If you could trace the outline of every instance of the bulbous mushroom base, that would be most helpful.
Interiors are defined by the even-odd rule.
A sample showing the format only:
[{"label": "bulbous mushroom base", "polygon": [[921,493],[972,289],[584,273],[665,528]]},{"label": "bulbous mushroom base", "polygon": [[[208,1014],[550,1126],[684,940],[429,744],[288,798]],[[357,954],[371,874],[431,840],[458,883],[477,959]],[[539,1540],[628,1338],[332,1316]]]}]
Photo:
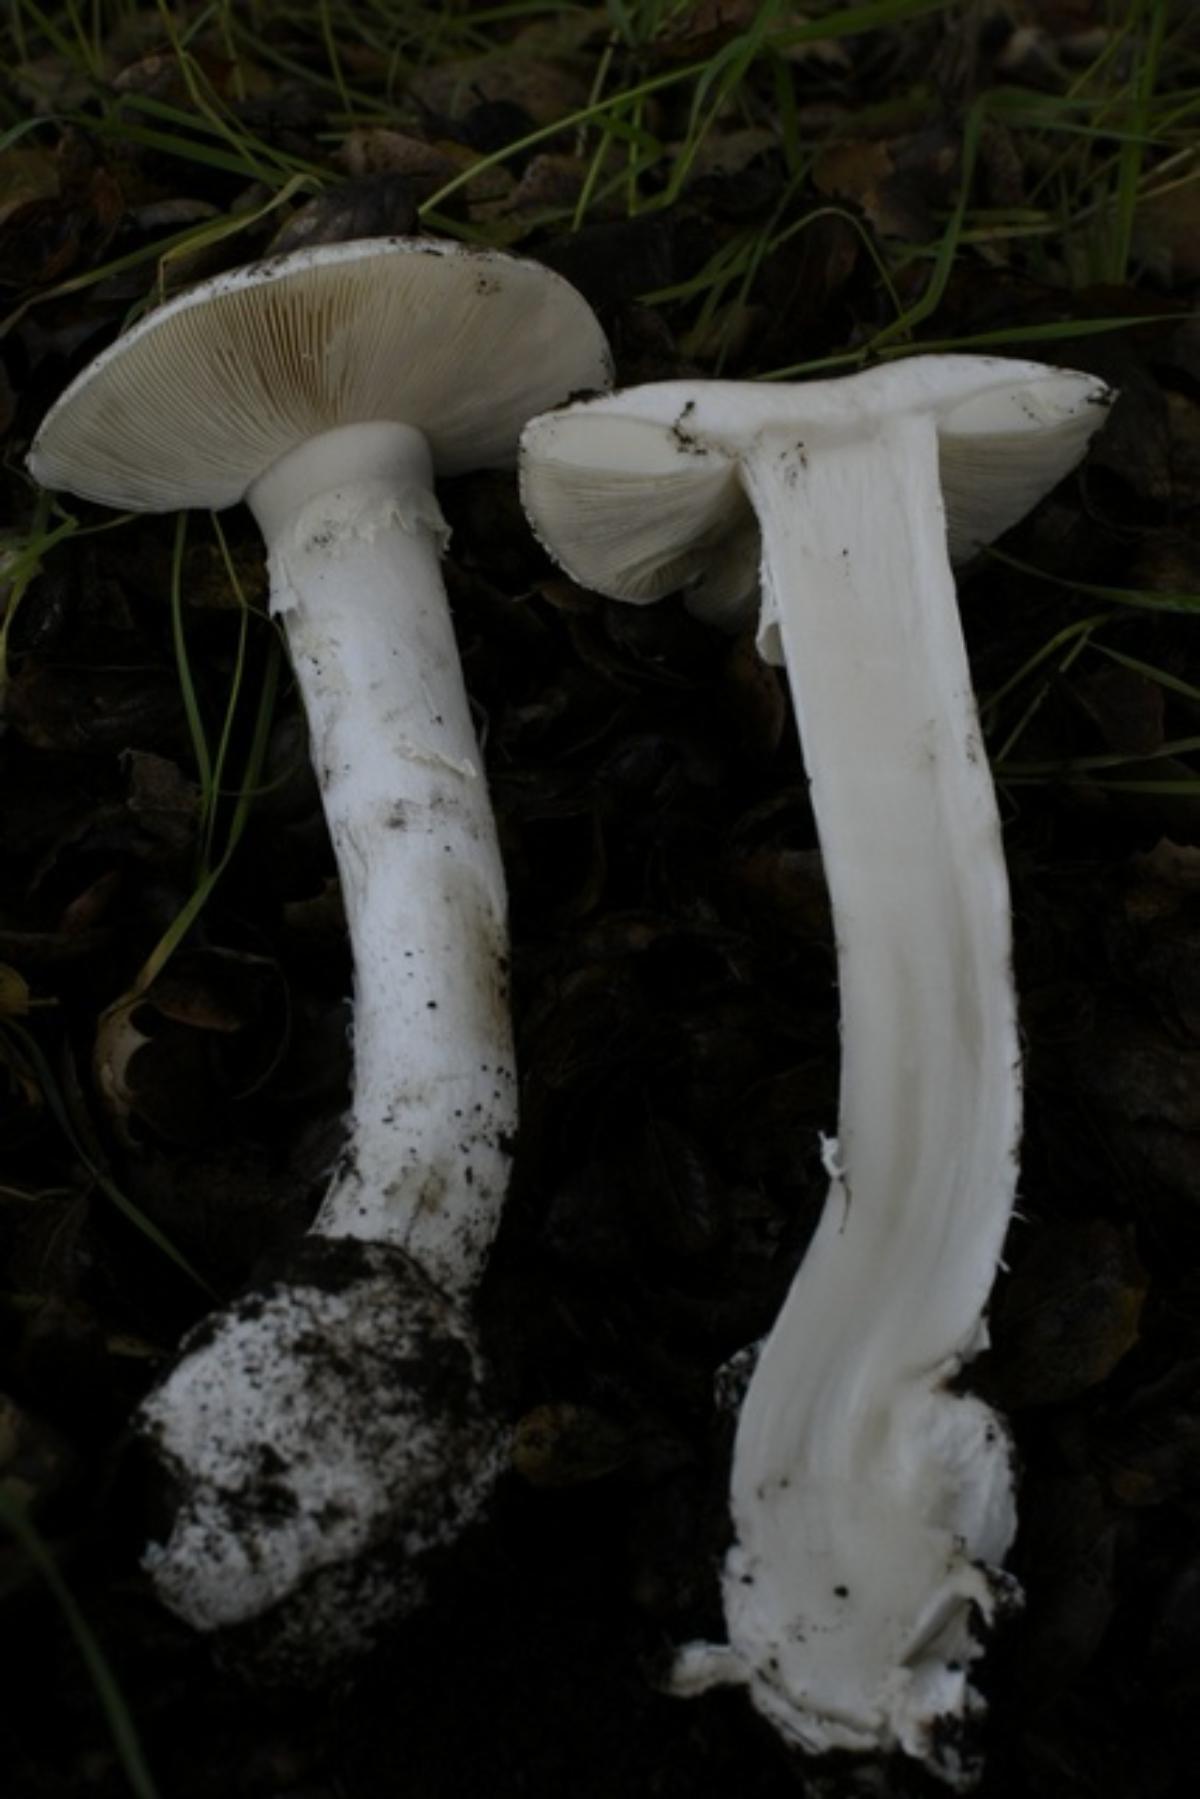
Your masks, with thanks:
[{"label": "bulbous mushroom base", "polygon": [[[737,1539],[727,1554],[722,1581],[728,1645],[686,1644],[675,1661],[670,1688],[685,1697],[725,1684],[745,1685],[755,1706],[787,1742],[806,1752],[905,1753],[956,1791],[969,1791],[981,1774],[979,1724],[986,1708],[970,1682],[970,1670],[997,1619],[1020,1604],[1019,1586],[1001,1567],[1015,1532],[1011,1445],[1000,1420],[978,1397],[947,1390],[945,1381],[957,1373],[957,1361],[943,1375],[907,1380],[856,1405],[845,1385],[826,1418],[817,1417],[808,1458],[799,1463],[755,1461],[753,1480],[735,1484],[733,1512]],[[741,1419],[758,1425],[747,1400]],[[761,1407],[764,1396],[752,1386],[750,1397]]]},{"label": "bulbous mushroom base", "polygon": [[385,1245],[309,1235],[294,1246],[278,1276],[199,1325],[184,1342],[180,1359],[135,1418],[135,1427],[171,1482],[176,1508],[166,1541],[150,1545],[143,1560],[164,1603],[198,1630],[227,1632],[236,1659],[294,1678],[362,1651],[386,1623],[421,1603],[428,1564],[482,1511],[505,1460],[505,1437],[489,1404],[485,1367],[467,1320],[405,1254]]}]

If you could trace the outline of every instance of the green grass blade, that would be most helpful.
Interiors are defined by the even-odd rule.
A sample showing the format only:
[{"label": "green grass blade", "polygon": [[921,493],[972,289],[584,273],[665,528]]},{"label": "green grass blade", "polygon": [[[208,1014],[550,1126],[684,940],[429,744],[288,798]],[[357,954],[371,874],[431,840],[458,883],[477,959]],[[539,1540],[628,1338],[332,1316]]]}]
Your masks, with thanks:
[{"label": "green grass blade", "polygon": [[1200,796],[1200,778],[1185,777],[1120,780],[1090,777],[1084,774],[1073,775],[1064,765],[1054,765],[1049,773],[1014,773],[1008,770],[998,769],[994,770],[997,781],[1007,787],[1044,787],[1054,785],[1085,785],[1090,789],[1112,793],[1179,798]]},{"label": "green grass blade", "polygon": [[1200,613],[1200,593],[1174,592],[1159,593],[1149,590],[1121,588],[1092,583],[1057,575],[1021,560],[993,546],[985,546],[983,554],[1023,574],[1064,590],[1102,600],[1114,604],[1142,610],[1189,614]]},{"label": "green grass blade", "polygon": [[926,339],[885,348],[877,353],[877,344],[874,340],[860,348],[794,364],[764,373],[759,379],[777,381],[796,379],[838,369],[858,368],[877,360],[888,361],[909,356],[958,351],[984,350],[1037,343],[1079,340],[1137,327],[1156,326],[1175,326],[1195,315],[1181,312],[1086,320],[1059,321],[1026,327],[1012,327],[948,338]]},{"label": "green grass blade", "polygon": [[1200,704],[1200,688],[1153,665],[1103,644],[1096,643],[1091,647],[1114,663],[1149,680],[1154,684],[1193,703]]},{"label": "green grass blade", "polygon": [[997,759],[996,768],[997,778],[1042,776],[1080,775],[1195,753],[1200,747],[1200,737],[1195,735],[1165,742],[1153,750],[1145,752],[1115,751],[1084,755],[1056,761],[1043,761],[1006,765],[1001,757]]},{"label": "green grass blade", "polygon": [[25,1507],[0,1485],[0,1520],[45,1582],[64,1619],[89,1676],[98,1701],[102,1708],[119,1760],[135,1799],[159,1799],[158,1791],[146,1759],[131,1714],[117,1680],[96,1637],[75,1600],[53,1556]]},{"label": "green grass blade", "polygon": [[144,992],[162,970],[188,934],[229,864],[247,823],[259,785],[278,686],[281,651],[278,638],[272,638],[243,783],[238,795],[221,857],[199,882],[180,911],[154,947],[133,983],[132,993]]},{"label": "green grass blade", "polygon": [[1132,130],[1135,140],[1123,142],[1119,155],[1113,226],[1114,237],[1109,276],[1114,283],[1125,281],[1131,254],[1136,213],[1145,152],[1144,142],[1150,135],[1149,116],[1160,68],[1170,0],[1136,0],[1132,28],[1147,27],[1132,83]]},{"label": "green grass blade", "polygon": [[937,246],[929,278],[920,297],[895,320],[875,335],[871,347],[877,352],[898,336],[911,337],[913,330],[936,310],[944,296],[958,251],[969,199],[984,126],[991,97],[985,94],[979,97],[970,107],[963,131],[959,191],[947,225]]},{"label": "green grass blade", "polygon": [[979,701],[981,714],[985,716],[995,712],[1005,699],[1048,659],[1080,636],[1090,636],[1097,626],[1110,620],[1111,615],[1107,612],[1092,615],[1065,627],[1045,642],[994,692]]},{"label": "green grass blade", "polygon": [[182,510],[177,516],[172,555],[170,598],[170,611],[177,676],[191,745],[201,790],[201,812],[202,828],[207,823],[213,804],[213,765],[187,648],[182,595],[182,566],[188,526],[188,513]]},{"label": "green grass blade", "polygon": [[25,594],[40,571],[47,552],[78,529],[72,517],[53,529],[46,529],[52,503],[49,492],[39,491],[28,533],[19,549],[5,555],[0,573],[8,589],[3,617],[0,621],[0,708],[2,708],[9,681],[8,645],[10,633]]},{"label": "green grass blade", "polygon": [[211,868],[217,815],[217,803],[222,790],[222,783],[244,679],[251,614],[218,515],[213,513],[210,517],[227,577],[239,607],[239,627],[233,674],[230,682],[218,744],[212,760],[209,802],[203,815],[202,869],[206,871]]},{"label": "green grass blade", "polygon": [[219,1301],[220,1295],[164,1233],[120,1188],[108,1170],[102,1150],[83,1119],[74,1117],[45,1056],[36,1040],[26,1028],[10,1019],[0,1026],[17,1045],[32,1071],[52,1116],[77,1157],[98,1187],[116,1208],[184,1274],[211,1299]]}]

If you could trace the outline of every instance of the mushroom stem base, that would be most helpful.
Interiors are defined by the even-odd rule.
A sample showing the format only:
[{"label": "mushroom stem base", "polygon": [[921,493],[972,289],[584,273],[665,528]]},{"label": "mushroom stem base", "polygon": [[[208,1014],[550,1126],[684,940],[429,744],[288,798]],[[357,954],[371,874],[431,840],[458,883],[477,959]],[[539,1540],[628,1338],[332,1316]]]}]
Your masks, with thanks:
[{"label": "mushroom stem base", "polygon": [[402,1252],[309,1233],[285,1254],[272,1278],[196,1327],[182,1345],[179,1360],[137,1414],[136,1427],[172,1484],[175,1510],[164,1541],[150,1546],[144,1561],[164,1602],[199,1630],[234,1632],[255,1672],[307,1676],[366,1646],[383,1624],[419,1604],[430,1559],[482,1511],[503,1462],[504,1434],[495,1421],[479,1351],[465,1318]]}]

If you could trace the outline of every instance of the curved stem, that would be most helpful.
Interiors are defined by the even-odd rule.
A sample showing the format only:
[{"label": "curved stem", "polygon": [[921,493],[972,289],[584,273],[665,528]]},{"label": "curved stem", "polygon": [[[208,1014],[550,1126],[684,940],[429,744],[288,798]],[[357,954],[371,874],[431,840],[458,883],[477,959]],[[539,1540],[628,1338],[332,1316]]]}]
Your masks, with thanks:
[{"label": "curved stem", "polygon": [[838,1140],[826,1148],[832,1180],[822,1220],[756,1367],[740,1416],[731,1489],[737,1542],[725,1569],[730,1641],[758,1703],[788,1735],[814,1749],[901,1746],[938,1761],[931,1724],[969,1703],[963,1670],[974,1652],[970,1607],[989,1608],[998,1565],[1014,1527],[1008,1448],[997,1420],[977,1399],[949,1394],[945,1382],[983,1342],[982,1317],[1014,1199],[1020,1096],[1007,884],[994,794],[977,722],[947,551],[934,420],[921,416],[880,423],[854,438],[801,445],[772,430],[743,464],[763,537],[764,622],[778,622],[804,748],[838,940],[843,1056]]},{"label": "curved stem", "polygon": [[339,870],[354,959],[354,1085],[348,1142],[314,1228],[405,1248],[445,1293],[464,1296],[480,1275],[502,1204],[516,1119],[516,1086],[507,999],[507,943],[504,881],[481,758],[473,729],[438,560],[445,529],[432,492],[429,455],[422,435],[402,425],[368,424],[326,433],[282,459],[248,495],[270,551],[271,606],[284,625],[309,724],[311,748]]},{"label": "curved stem", "polygon": [[150,1545],[145,1561],[165,1602],[200,1629],[250,1628],[252,1657],[316,1667],[368,1642],[380,1622],[419,1600],[427,1551],[447,1546],[483,1507],[503,1464],[503,1444],[467,1304],[498,1221],[515,1121],[516,1086],[506,999],[505,890],[492,818],[438,563],[443,532],[424,438],[403,426],[370,424],[321,435],[277,463],[248,496],[269,545],[273,611],[283,620],[308,716],[312,751],[336,855],[354,956],[354,1090],[347,1145],[313,1230],[286,1251],[278,1273],[204,1323],[140,1411],[137,1426],[175,1482],[176,1504],[166,1541]]}]

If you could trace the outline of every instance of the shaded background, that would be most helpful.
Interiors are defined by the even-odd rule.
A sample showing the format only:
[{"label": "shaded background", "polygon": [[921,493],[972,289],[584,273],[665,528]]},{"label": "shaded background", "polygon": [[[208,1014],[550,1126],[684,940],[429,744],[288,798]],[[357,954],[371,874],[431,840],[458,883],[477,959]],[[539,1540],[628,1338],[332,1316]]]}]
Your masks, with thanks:
[{"label": "shaded background", "polygon": [[[636,611],[582,592],[545,563],[504,472],[445,483],[449,587],[511,882],[523,1121],[515,1181],[483,1308],[518,1446],[489,1523],[460,1547],[427,1612],[395,1631],[364,1666],[314,1693],[254,1690],[154,1603],[136,1559],[156,1514],[123,1426],[183,1329],[312,1216],[346,1105],[348,964],[334,874],[295,695],[266,618],[260,548],[248,516],[130,521],[33,491],[21,458],[46,405],[126,320],[188,282],[297,243],[422,229],[515,248],[564,272],[600,311],[623,381],[833,371],[930,344],[1043,357],[1104,375],[1122,396],[1087,464],[959,584],[1007,833],[1029,1093],[1021,1205],[993,1309],[995,1346],[971,1380],[1011,1416],[1023,1469],[1016,1569],[1028,1601],[980,1666],[988,1699],[986,1799],[1171,1799],[1190,1773],[1200,1647],[1196,1466],[1200,1453],[1200,962],[1198,575],[1200,40],[1192,7],[1153,0],[882,0],[854,7],[717,4],[475,10],[397,5],[13,5],[0,29],[0,552],[6,723],[0,746],[0,1461],[4,1791],[19,1799],[132,1791],[110,1718],[132,1723],[162,1799],[273,1795],[294,1799],[471,1799],[934,1794],[913,1767],[792,1758],[736,1692],[682,1704],[657,1689],[674,1644],[717,1633],[730,1424],[712,1405],[713,1372],[769,1326],[824,1196],[817,1135],[836,1118],[837,998],[828,911],[800,756],[779,675],[669,602]],[[226,748],[218,779],[205,783],[199,741]],[[69,1608],[78,1607],[101,1659],[89,1669]]]}]

